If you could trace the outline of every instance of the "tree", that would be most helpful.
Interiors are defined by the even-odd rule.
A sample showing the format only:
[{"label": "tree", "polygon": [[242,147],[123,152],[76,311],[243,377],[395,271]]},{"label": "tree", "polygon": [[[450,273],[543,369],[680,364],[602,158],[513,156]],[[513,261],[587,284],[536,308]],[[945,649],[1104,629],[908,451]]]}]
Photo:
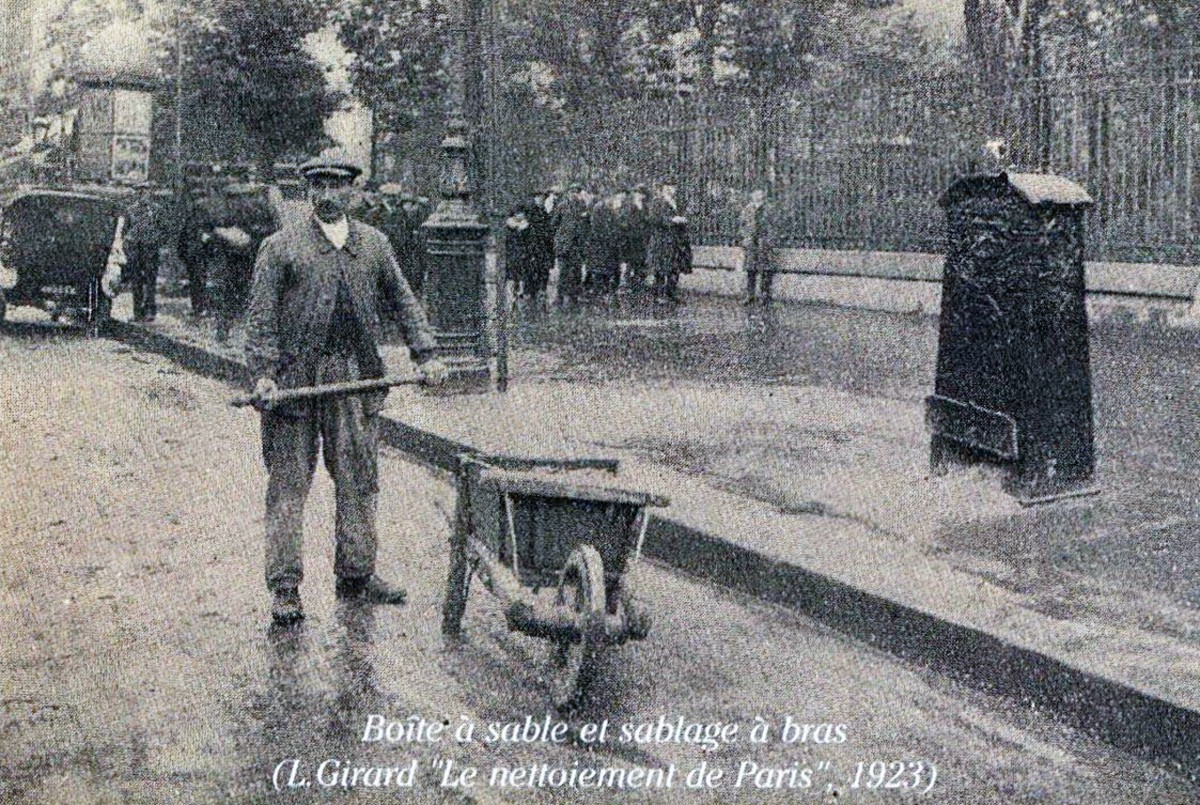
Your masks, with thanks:
[{"label": "tree", "polygon": [[187,79],[195,100],[208,107],[222,110],[231,119],[240,122],[250,136],[255,157],[267,165],[288,154],[309,152],[323,143],[323,120],[336,109],[342,98],[328,88],[324,70],[303,47],[304,37],[323,27],[330,11],[321,0],[211,0],[207,7],[188,6],[186,28],[193,34],[185,47]]},{"label": "tree", "polygon": [[[649,36],[650,52],[658,54],[670,63],[668,69],[677,69],[677,62],[682,59],[694,58],[697,74],[697,89],[703,93],[711,91],[715,84],[715,72],[720,42],[718,26],[731,4],[719,1],[699,2],[692,0],[650,0],[645,7],[646,26]],[[680,54],[673,43],[681,34],[685,35],[682,40],[689,43]],[[685,37],[688,32],[694,32],[694,37]]]},{"label": "tree", "polygon": [[438,105],[447,88],[448,76],[445,61],[450,32],[447,8],[442,0],[356,0],[338,12],[336,19],[341,43],[354,56],[349,71],[355,94],[374,111],[377,125],[389,131],[409,131],[424,119],[438,116]]},{"label": "tree", "polygon": [[[179,0],[185,53],[184,78],[186,85],[185,146],[197,147],[232,123],[246,132],[241,145],[247,154],[231,154],[271,163],[287,153],[308,151],[322,142],[324,120],[341,99],[328,89],[323,68],[303,49],[304,37],[326,24],[329,0],[202,0],[186,3]],[[176,69],[175,9],[159,3],[153,6],[155,17],[146,16],[151,7],[137,0],[65,0],[48,24],[44,50],[53,67],[40,93],[41,106],[68,108],[72,102],[70,83],[79,73],[80,59],[98,33],[114,22],[141,22],[149,29],[158,72],[167,88],[174,81]],[[157,97],[159,111],[173,107],[173,97],[166,90]],[[64,80],[68,88],[65,94],[56,89]],[[223,145],[218,147],[227,159],[231,155]]]},{"label": "tree", "polygon": [[552,76],[552,92],[559,106],[566,109],[594,106],[632,94],[639,83],[631,63],[633,32],[640,3],[635,0],[592,0],[582,3],[572,0],[528,0],[508,5],[503,46],[506,53],[519,54],[520,62],[544,64]]},{"label": "tree", "polygon": [[986,86],[997,92],[1007,89],[1018,76],[1039,76],[1043,61],[1041,28],[1051,6],[1050,0],[964,0],[964,13],[967,48]]}]

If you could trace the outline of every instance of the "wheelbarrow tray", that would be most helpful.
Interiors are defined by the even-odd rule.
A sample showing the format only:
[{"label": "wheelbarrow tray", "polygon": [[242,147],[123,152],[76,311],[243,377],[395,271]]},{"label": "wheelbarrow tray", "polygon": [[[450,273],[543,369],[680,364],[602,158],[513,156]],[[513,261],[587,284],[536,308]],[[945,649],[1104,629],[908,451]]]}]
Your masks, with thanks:
[{"label": "wheelbarrow tray", "polygon": [[[595,673],[597,653],[605,646],[646,638],[652,622],[648,612],[637,600],[637,568],[649,521],[648,507],[669,505],[664,497],[619,486],[615,459],[528,459],[498,456],[463,456],[460,461],[456,524],[451,539],[451,565],[443,611],[443,633],[458,637],[473,574],[503,603],[509,629],[554,643],[553,697],[556,707],[567,709],[576,705]],[[555,596],[548,602],[539,590],[555,590]]]},{"label": "wheelbarrow tray", "polygon": [[511,569],[523,586],[538,588],[556,584],[569,555],[581,544],[590,544],[598,550],[611,583],[618,580],[632,557],[640,551],[641,517],[646,506],[664,507],[668,502],[664,497],[617,486],[615,472],[589,467],[556,467],[550,464],[528,469],[499,469],[483,464],[472,479],[469,492],[472,533],[504,565]]},{"label": "wheelbarrow tray", "polygon": [[665,507],[668,501],[661,496],[609,484],[605,481],[611,476],[598,470],[587,468],[580,469],[554,470],[539,469],[525,470],[486,469],[480,473],[479,484],[483,488],[521,496],[643,506]]}]

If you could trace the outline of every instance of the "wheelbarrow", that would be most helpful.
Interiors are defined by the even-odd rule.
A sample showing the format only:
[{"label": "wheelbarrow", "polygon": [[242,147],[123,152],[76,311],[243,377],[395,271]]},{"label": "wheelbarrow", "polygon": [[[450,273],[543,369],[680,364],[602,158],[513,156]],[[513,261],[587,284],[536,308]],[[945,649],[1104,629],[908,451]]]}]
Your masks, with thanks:
[{"label": "wheelbarrow", "polygon": [[[598,656],[606,647],[645,638],[651,629],[650,615],[638,600],[636,579],[649,519],[649,507],[667,507],[668,499],[618,486],[619,461],[611,459],[566,460],[494,456],[459,456],[457,504],[451,538],[451,561],[443,612],[442,633],[452,637],[460,636],[472,576],[478,576],[485,587],[502,602],[508,629],[553,643],[551,689],[554,706],[565,713],[580,704],[595,680]],[[538,594],[543,590],[553,591],[553,598]]]}]

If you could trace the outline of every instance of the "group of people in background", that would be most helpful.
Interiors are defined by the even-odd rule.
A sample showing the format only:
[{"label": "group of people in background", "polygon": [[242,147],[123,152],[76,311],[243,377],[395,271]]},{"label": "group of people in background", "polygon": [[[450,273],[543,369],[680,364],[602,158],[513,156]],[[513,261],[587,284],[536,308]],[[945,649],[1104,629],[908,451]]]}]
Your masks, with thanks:
[{"label": "group of people in background", "polygon": [[609,298],[623,290],[630,293],[652,293],[657,302],[678,302],[679,275],[692,271],[692,247],[687,218],[677,196],[677,185],[667,180],[653,191],[643,183],[595,195],[578,182],[566,188],[556,186],[531,192],[528,198],[511,210],[505,222],[505,261],[516,299],[538,306],[549,301],[549,283],[553,267],[558,266],[557,298],[560,305],[571,306],[587,298]]},{"label": "group of people in background", "polygon": [[[579,183],[536,190],[510,210],[504,222],[504,262],[516,301],[535,308],[550,304],[553,269],[558,266],[557,299],[561,306],[574,306],[588,299],[609,300],[619,293],[638,294],[665,304],[679,301],[679,278],[693,270],[690,225],[674,182],[665,181],[653,188],[641,183],[597,195]],[[136,320],[154,320],[159,251],[177,239],[178,253],[186,269],[193,314],[215,319],[218,339],[223,339],[244,313],[255,256],[262,240],[279,227],[279,191],[253,177],[230,178],[216,173],[192,184],[182,205],[172,200],[169,192],[147,188],[130,207],[125,241]],[[384,184],[357,192],[351,215],[383,231],[391,241],[409,285],[419,296],[427,269],[420,226],[433,209],[430,200],[405,192],[399,184]],[[767,192],[759,188],[749,193],[739,217],[739,238],[743,253],[747,304],[770,303],[775,269]]]},{"label": "group of people in background", "polygon": [[[245,313],[255,260],[261,242],[282,226],[284,196],[278,185],[260,181],[255,174],[230,177],[223,171],[215,170],[192,181],[180,212],[180,221],[177,228],[178,254],[185,267],[193,316],[214,319],[216,338],[223,342]],[[406,192],[399,184],[387,183],[356,191],[350,215],[381,230],[389,238],[410,287],[419,295],[425,273],[425,248],[419,234],[420,226],[432,210],[429,200]],[[134,215],[131,219],[138,232],[145,230],[148,241],[164,228],[136,223],[150,217]],[[135,318],[138,314],[139,295],[135,286]],[[153,319],[152,302],[145,318]],[[144,251],[148,256],[152,249],[150,245]]]},{"label": "group of people in background", "polygon": [[229,181],[217,175],[209,180],[192,185],[184,206],[178,244],[178,253],[187,271],[189,293],[194,316],[214,318],[218,340],[225,341],[233,326],[244,316],[257,251],[261,242],[278,228],[278,214],[272,198],[272,188],[252,175]]}]

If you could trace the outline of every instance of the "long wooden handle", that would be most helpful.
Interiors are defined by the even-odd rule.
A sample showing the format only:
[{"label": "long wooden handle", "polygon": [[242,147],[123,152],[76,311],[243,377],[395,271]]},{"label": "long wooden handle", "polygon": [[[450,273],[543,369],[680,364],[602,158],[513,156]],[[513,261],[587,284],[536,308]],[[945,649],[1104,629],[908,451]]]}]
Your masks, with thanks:
[{"label": "long wooden handle", "polygon": [[304,400],[368,393],[402,385],[417,385],[423,381],[410,377],[386,377],[374,379],[342,382],[285,389],[281,389],[270,395],[240,395],[231,400],[230,404],[235,407],[260,406]]}]

